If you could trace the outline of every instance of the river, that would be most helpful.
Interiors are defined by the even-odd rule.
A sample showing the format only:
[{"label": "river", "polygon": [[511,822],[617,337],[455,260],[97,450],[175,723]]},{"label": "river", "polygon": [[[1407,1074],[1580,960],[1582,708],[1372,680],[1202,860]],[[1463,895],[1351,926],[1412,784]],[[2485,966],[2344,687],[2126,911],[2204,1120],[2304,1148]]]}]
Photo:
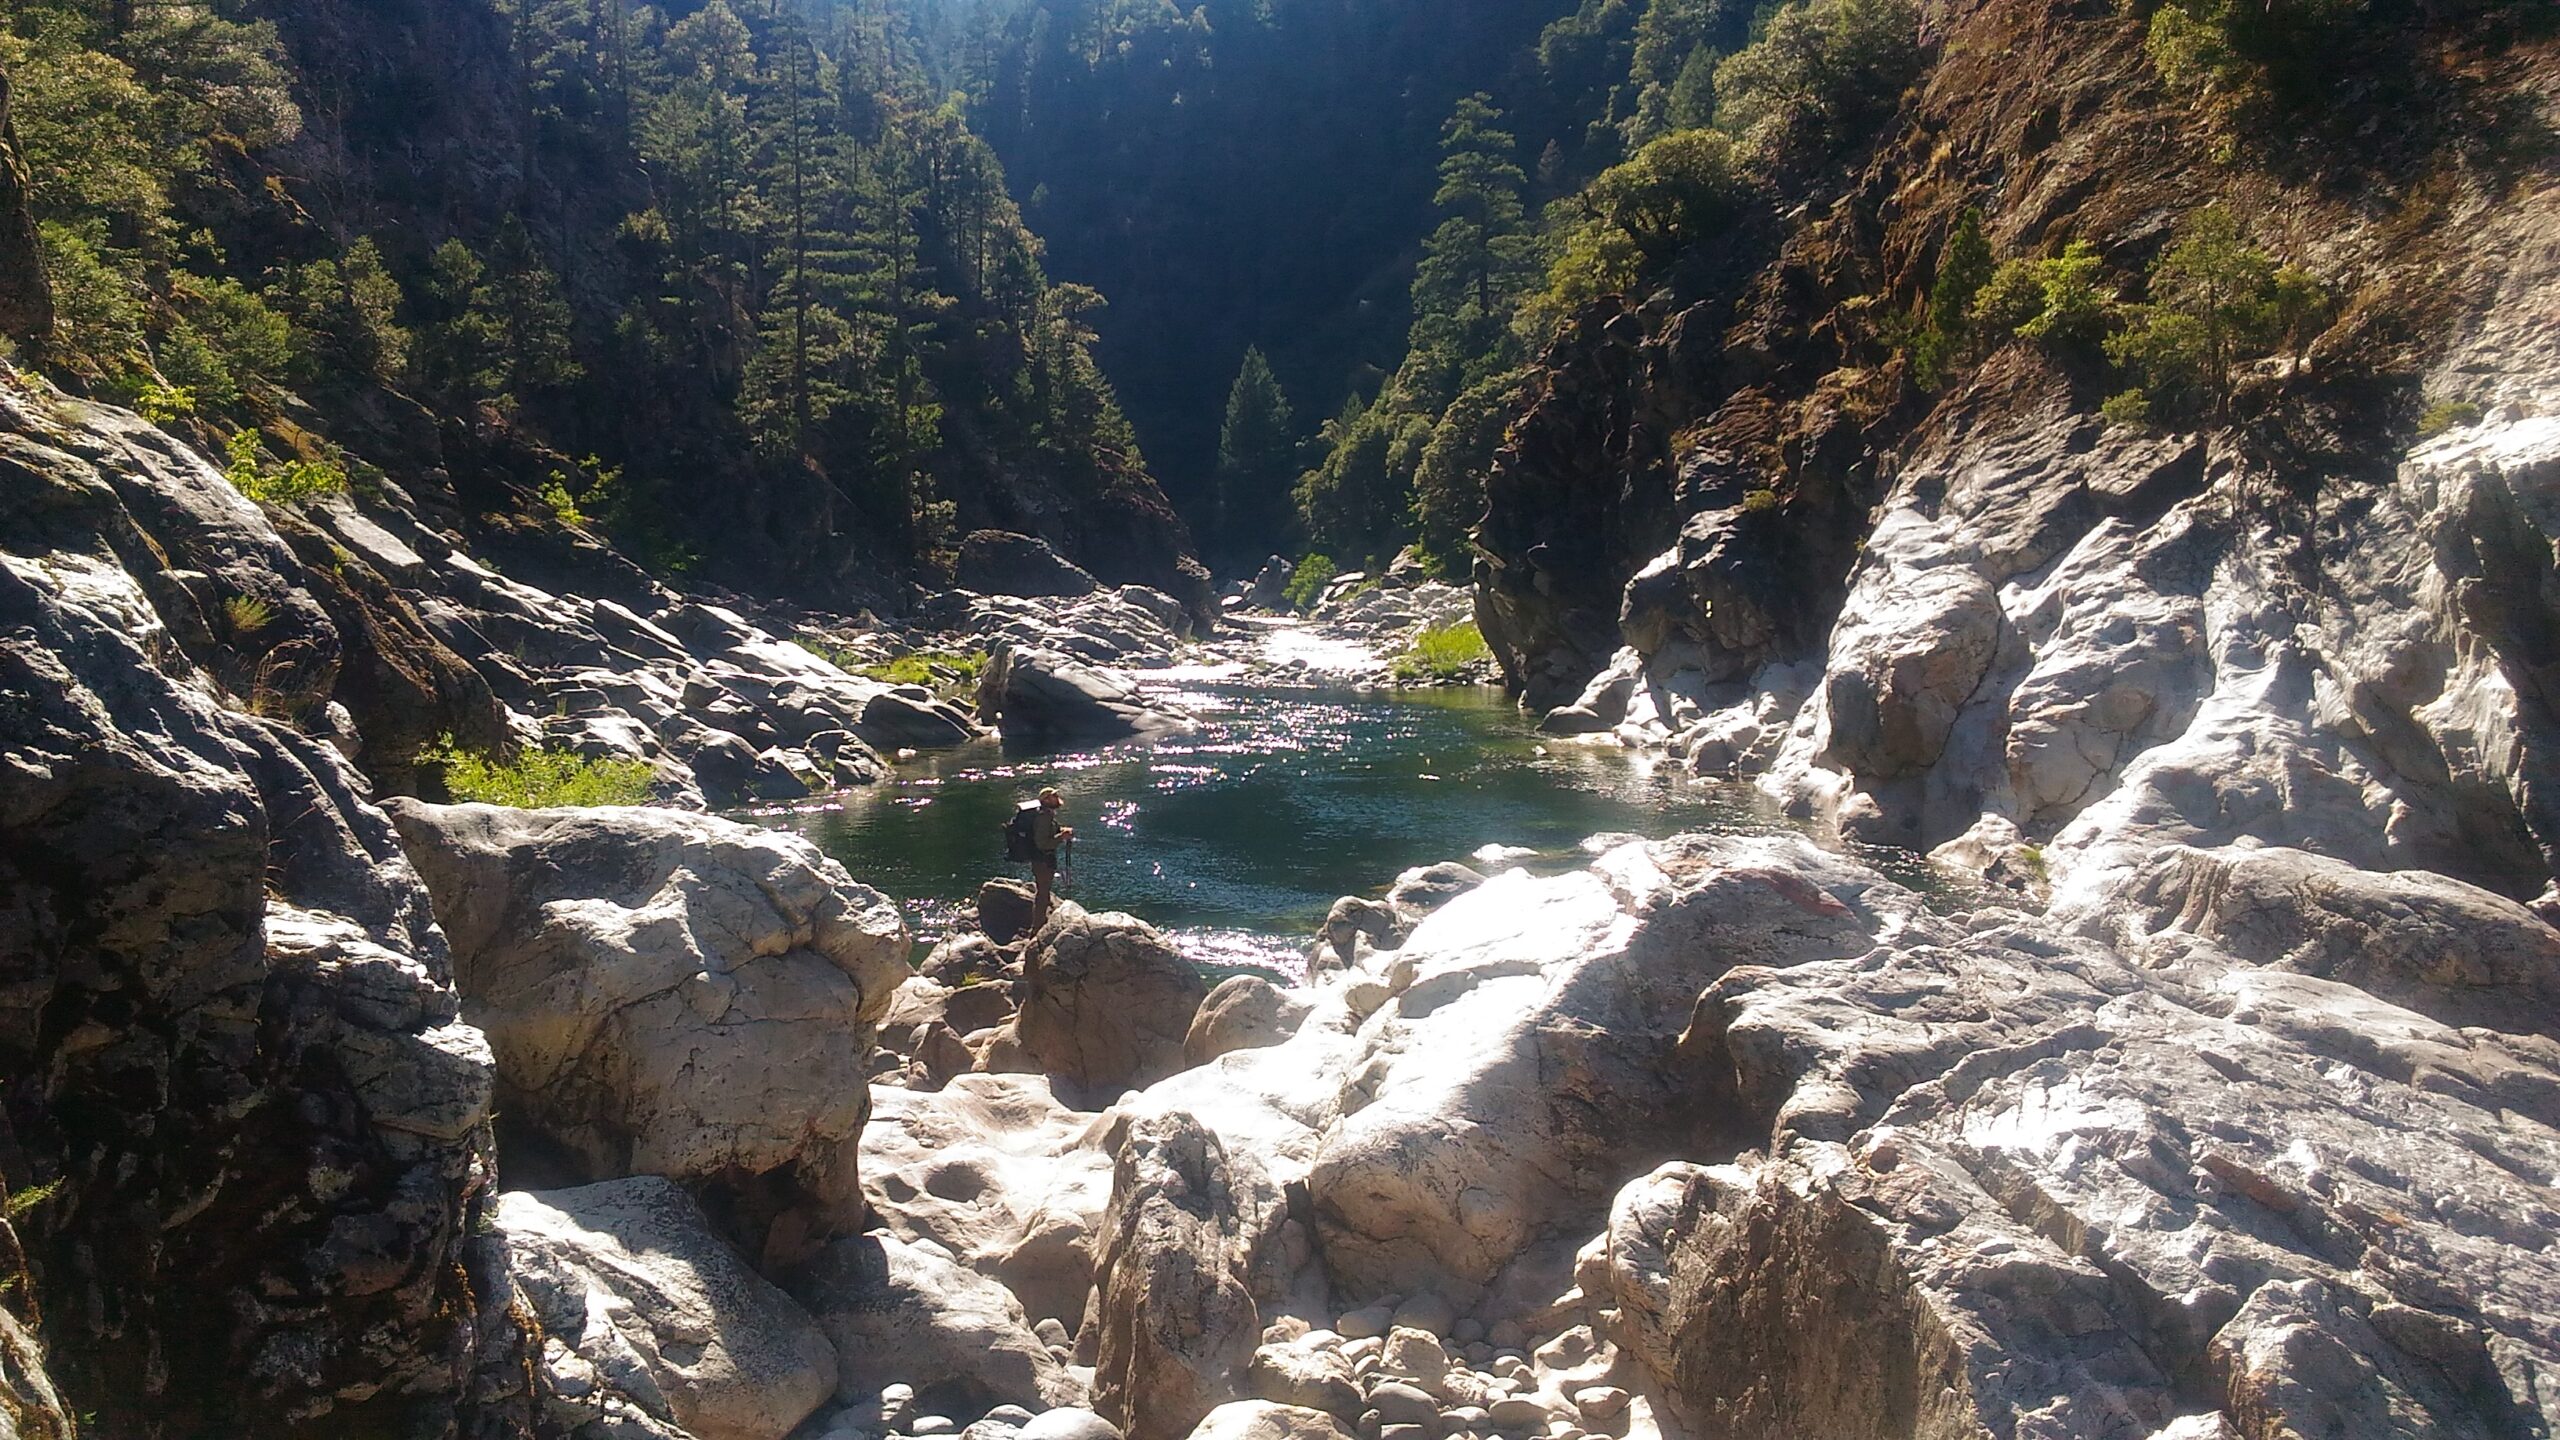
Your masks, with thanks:
[{"label": "river", "polygon": [[1468,857],[1489,844],[1535,853],[1506,861],[1556,869],[1580,861],[1585,837],[1612,832],[1657,837],[1693,829],[1772,829],[1778,823],[1752,809],[1748,789],[1708,784],[1617,749],[1563,743],[1538,735],[1499,690],[1325,691],[1198,681],[1170,693],[1203,721],[1196,736],[1034,756],[1008,753],[992,742],[912,760],[881,785],[835,797],[825,806],[760,817],[809,835],[857,876],[903,902],[923,944],[970,925],[974,893],[985,878],[1024,871],[1004,863],[1001,828],[1017,803],[1051,784],[1067,796],[1066,820],[1078,830],[1066,893],[1088,909],[1127,911],[1168,932],[1182,951],[1211,968],[1257,968],[1296,978],[1307,943],[1336,897],[1377,893],[1405,867]]}]

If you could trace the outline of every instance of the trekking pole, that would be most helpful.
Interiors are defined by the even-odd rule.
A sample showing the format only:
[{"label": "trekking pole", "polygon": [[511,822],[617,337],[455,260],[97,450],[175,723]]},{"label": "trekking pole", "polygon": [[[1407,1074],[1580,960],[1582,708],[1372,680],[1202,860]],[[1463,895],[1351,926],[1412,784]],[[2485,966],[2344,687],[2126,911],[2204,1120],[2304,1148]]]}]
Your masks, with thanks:
[{"label": "trekking pole", "polygon": [[1072,858],[1074,840],[1070,837],[1061,843],[1059,871],[1057,887],[1062,894],[1073,882]]}]

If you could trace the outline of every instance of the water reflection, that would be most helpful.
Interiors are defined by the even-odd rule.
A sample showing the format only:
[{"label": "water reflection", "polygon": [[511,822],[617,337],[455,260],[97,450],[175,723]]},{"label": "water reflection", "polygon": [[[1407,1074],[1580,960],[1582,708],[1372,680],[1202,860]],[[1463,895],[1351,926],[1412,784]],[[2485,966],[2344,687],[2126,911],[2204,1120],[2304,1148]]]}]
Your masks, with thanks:
[{"label": "water reflection", "polygon": [[1497,691],[1287,692],[1204,682],[1178,695],[1207,722],[1196,736],[1030,758],[987,745],[922,758],[882,785],[769,821],[804,830],[859,877],[900,899],[928,942],[965,923],[979,882],[1021,869],[1004,863],[1001,828],[1018,800],[1053,784],[1067,795],[1069,821],[1079,829],[1067,893],[1089,908],[1127,911],[1178,935],[1188,955],[1223,968],[1257,965],[1293,974],[1301,948],[1338,895],[1377,892],[1405,867],[1467,856],[1489,843],[1528,848],[1558,867],[1581,860],[1579,842],[1603,831],[1656,837],[1690,829],[1777,829],[1743,789],[1710,785],[1619,751],[1542,741]]}]

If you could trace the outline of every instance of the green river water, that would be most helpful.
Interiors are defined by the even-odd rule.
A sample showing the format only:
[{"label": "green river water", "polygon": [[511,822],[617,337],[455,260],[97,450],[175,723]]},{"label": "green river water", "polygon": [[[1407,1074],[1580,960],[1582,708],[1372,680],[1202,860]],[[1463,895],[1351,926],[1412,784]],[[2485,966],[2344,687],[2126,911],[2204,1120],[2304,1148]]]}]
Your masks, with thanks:
[{"label": "green river water", "polygon": [[1004,861],[1000,828],[1017,803],[1049,784],[1063,790],[1077,834],[1067,894],[1089,909],[1127,911],[1170,933],[1184,953],[1212,967],[1256,967],[1295,977],[1307,942],[1337,896],[1380,893],[1401,870],[1500,845],[1538,852],[1521,863],[1555,869],[1580,861],[1585,837],[1612,832],[1658,837],[1693,829],[1776,829],[1741,787],[1711,785],[1619,750],[1560,743],[1538,735],[1498,690],[1307,691],[1200,682],[1173,696],[1205,722],[1196,736],[1026,757],[990,743],[910,761],[886,784],[836,797],[826,806],[762,818],[808,834],[859,878],[902,901],[924,944],[968,925],[977,886],[991,876],[1023,873]]}]

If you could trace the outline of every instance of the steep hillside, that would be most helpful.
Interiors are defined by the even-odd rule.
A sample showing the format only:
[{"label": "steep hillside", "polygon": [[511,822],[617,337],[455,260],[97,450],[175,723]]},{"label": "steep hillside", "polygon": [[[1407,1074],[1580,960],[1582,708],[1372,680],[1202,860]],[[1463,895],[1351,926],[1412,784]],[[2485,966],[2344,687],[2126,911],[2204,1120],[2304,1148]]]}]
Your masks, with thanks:
[{"label": "steep hillside", "polygon": [[[1648,297],[1594,304],[1555,344],[1492,475],[1478,567],[1482,621],[1513,682],[1557,730],[1629,728],[1710,773],[1739,775],[1858,838],[1931,849],[2031,889],[2088,894],[2125,843],[2294,843],[2368,867],[2433,867],[2526,898],[2553,873],[2542,648],[2552,550],[2536,498],[2549,483],[2550,335],[2554,230],[2553,47],[2530,7],[2363,7],[2324,18],[2341,63],[2308,94],[2280,67],[2244,61],[2200,96],[2165,77],[2159,23],[2107,10],[1987,1],[1923,10],[1929,69],[1847,166],[1802,174],[1777,217],[1720,238],[1731,281],[1694,268]],[[2149,343],[2206,253],[2263,280],[2281,261],[2315,277],[2328,302],[2292,340],[2268,338],[2148,417],[2110,397],[2164,373]],[[1966,211],[2034,294],[2016,336],[1983,316],[1936,375],[1919,356]],[[2055,323],[2054,260],[2071,247],[2079,332]]]},{"label": "steep hillside", "polygon": [[581,529],[607,537],[662,576],[688,575],[840,605],[902,606],[908,580],[946,578],[960,536],[987,527],[1038,533],[1110,578],[1196,591],[1186,529],[1157,490],[1088,350],[1090,292],[1049,284],[994,158],[955,114],[936,107],[897,50],[854,10],[409,0],[358,8],[293,3],[119,6],[47,0],[12,10],[0,64],[14,73],[34,214],[64,319],[40,353],[51,371],[97,397],[136,404],[185,430],[205,449],[364,477],[377,470],[491,537]]}]

